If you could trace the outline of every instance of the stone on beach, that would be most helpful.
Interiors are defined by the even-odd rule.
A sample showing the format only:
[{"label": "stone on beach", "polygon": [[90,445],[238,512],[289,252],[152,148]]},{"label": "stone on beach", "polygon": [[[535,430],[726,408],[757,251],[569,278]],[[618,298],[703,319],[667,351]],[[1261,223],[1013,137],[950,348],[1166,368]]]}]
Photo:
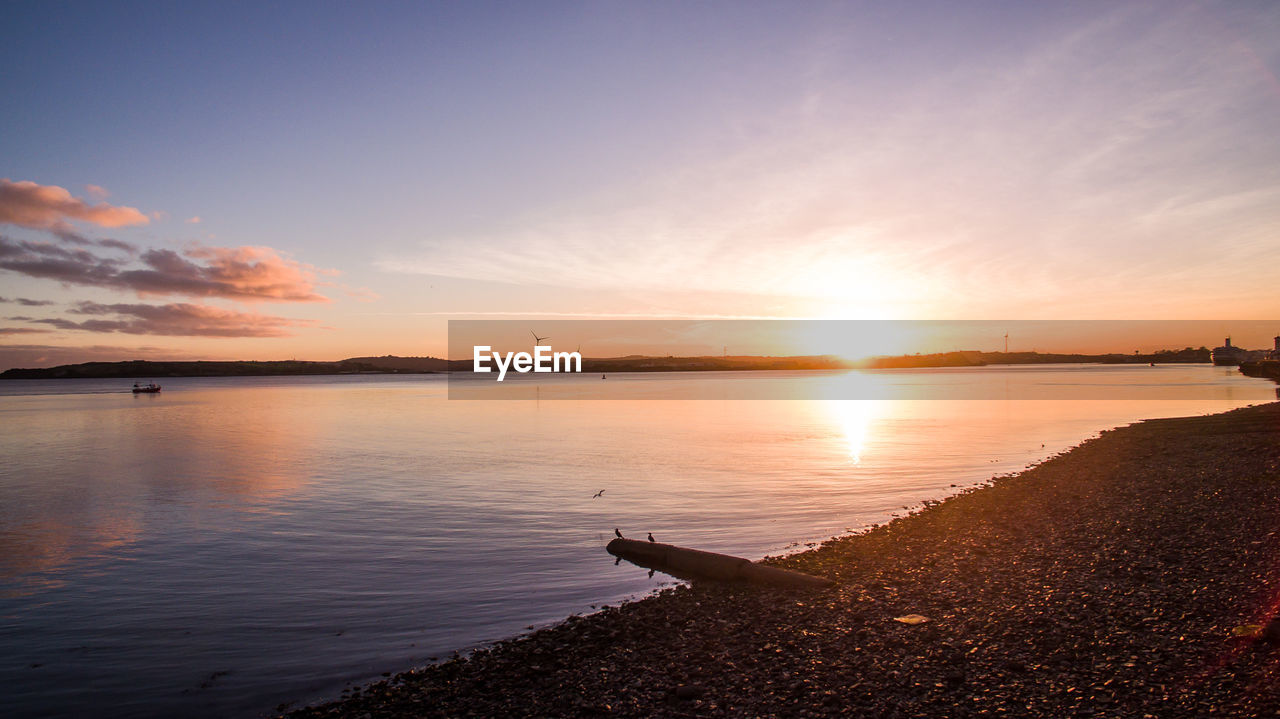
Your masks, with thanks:
[{"label": "stone on beach", "polygon": [[893,620],[911,626],[922,624],[928,621],[927,617],[917,614],[909,614],[903,616],[895,617]]}]

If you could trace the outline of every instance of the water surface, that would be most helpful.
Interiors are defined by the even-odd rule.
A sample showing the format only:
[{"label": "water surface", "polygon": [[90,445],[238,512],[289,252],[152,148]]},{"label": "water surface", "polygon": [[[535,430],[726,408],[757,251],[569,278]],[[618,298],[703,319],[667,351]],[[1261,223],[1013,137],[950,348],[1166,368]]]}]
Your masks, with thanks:
[{"label": "water surface", "polygon": [[[1035,378],[1015,368],[864,373],[709,373],[610,376],[636,393],[631,399],[572,399],[582,378],[545,378],[548,401],[452,401],[440,376],[380,376],[165,379],[160,395],[131,395],[131,380],[10,381],[0,385],[0,682],[10,716],[138,716],[256,716],[281,703],[334,695],[347,681],[365,680],[651,590],[668,580],[613,561],[602,549],[617,526],[626,534],[759,558],[864,527],[916,505],[1050,456],[1106,428],[1150,417],[1209,413],[1275,398],[1274,385],[1211,366],[1152,367],[1038,368]],[[891,388],[875,400],[793,401],[682,400],[694,386],[713,393],[739,382],[793,383],[868,382]],[[961,384],[996,389],[1026,381],[1111,387],[1152,400],[929,400]]]}]

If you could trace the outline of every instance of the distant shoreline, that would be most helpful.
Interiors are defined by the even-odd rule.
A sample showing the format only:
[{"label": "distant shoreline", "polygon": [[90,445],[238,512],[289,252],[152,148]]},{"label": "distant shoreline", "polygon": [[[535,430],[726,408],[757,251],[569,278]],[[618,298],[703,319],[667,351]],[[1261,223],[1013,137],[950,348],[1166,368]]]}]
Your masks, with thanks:
[{"label": "distant shoreline", "polygon": [[[583,372],[650,372],[875,369],[950,367],[974,367],[992,365],[1081,364],[1189,364],[1210,362],[1209,350],[1188,348],[1144,354],[1066,354],[1060,353],[963,351],[940,353],[874,357],[856,360],[827,355],[809,356],[711,356],[689,357],[631,356],[612,358],[583,358]],[[388,355],[379,357],[360,357],[328,362],[298,360],[270,361],[164,361],[139,360],[112,362],[90,362],[45,368],[13,368],[0,373],[0,379],[125,379],[183,377],[328,375],[368,374],[430,374],[472,370],[471,360],[448,360],[431,357],[401,357]]]}]

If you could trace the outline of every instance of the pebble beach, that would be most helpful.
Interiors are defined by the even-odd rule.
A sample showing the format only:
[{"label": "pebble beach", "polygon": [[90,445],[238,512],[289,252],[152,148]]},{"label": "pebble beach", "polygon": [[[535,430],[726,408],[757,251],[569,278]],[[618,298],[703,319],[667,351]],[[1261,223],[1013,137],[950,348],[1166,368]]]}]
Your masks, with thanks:
[{"label": "pebble beach", "polygon": [[289,712],[289,717],[630,716],[1139,717],[1280,716],[1280,402],[1210,416],[1153,420],[1115,429],[1016,475],[1002,477],[856,535],[835,538],[810,551],[764,561],[835,580],[830,589],[798,591],[698,582],[584,616],[342,694],[343,698]]}]

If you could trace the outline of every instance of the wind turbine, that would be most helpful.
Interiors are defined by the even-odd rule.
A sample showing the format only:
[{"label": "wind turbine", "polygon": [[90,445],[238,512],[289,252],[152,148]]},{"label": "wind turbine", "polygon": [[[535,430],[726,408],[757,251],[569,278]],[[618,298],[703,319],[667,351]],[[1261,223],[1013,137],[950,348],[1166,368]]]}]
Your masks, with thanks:
[{"label": "wind turbine", "polygon": [[531,330],[531,334],[535,340],[535,346],[540,345],[542,341],[549,339],[549,337],[540,337],[536,335],[536,333]]}]

